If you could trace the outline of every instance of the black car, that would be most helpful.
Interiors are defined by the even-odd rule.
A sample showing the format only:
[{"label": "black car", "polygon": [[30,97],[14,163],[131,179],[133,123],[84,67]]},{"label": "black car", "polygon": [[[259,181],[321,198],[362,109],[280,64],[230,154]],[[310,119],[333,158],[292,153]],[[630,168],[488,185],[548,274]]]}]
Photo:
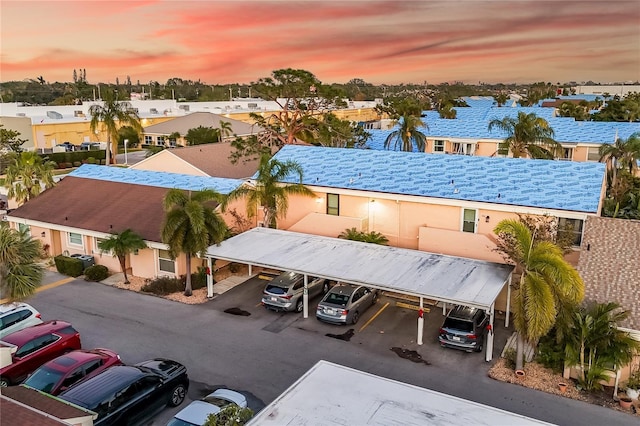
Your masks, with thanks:
[{"label": "black car", "polygon": [[439,332],[439,341],[441,346],[464,350],[468,352],[474,351],[479,352],[482,350],[485,335],[487,331],[487,326],[489,318],[484,310],[462,306],[458,306],[449,312]]},{"label": "black car", "polygon": [[183,365],[175,361],[164,359],[154,359],[131,366],[114,366],[105,370],[101,373],[77,384],[59,395],[59,398],[98,413],[94,426],[107,425],[136,425],[141,424],[160,412],[166,405],[174,407],[180,405],[184,400],[188,389],[189,381],[186,369]]}]

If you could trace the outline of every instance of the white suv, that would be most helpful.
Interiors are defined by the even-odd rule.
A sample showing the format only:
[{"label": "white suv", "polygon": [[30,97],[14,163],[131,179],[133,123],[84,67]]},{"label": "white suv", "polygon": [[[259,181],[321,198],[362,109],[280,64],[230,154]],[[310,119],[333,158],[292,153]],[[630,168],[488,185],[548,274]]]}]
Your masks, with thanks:
[{"label": "white suv", "polygon": [[43,323],[40,313],[33,307],[25,303],[15,303],[11,304],[4,304],[0,305],[0,339],[9,334],[31,326]]}]

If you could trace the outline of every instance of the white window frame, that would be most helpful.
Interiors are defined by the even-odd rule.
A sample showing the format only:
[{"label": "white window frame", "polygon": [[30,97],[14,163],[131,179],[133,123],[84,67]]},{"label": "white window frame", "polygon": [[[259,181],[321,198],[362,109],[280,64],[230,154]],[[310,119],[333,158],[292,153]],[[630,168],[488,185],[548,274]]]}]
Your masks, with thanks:
[{"label": "white window frame", "polygon": [[[478,217],[478,211],[479,210],[475,209],[462,208],[461,211],[460,226],[460,230],[461,232],[472,233],[477,233]],[[473,232],[466,231],[464,230],[465,220],[465,211],[473,211],[474,213],[474,227]]]},{"label": "white window frame", "polygon": [[564,161],[572,161],[573,159],[574,148],[572,147],[562,147],[562,153],[557,159],[557,160]]},{"label": "white window frame", "polygon": [[[68,232],[67,235],[67,241],[69,246],[84,248],[84,236],[81,234],[73,232]],[[76,235],[80,236],[80,244],[76,243],[72,241],[72,235]]]},{"label": "white window frame", "polygon": [[432,153],[444,153],[445,151],[445,147],[446,141],[444,140],[434,140]]},{"label": "white window frame", "polygon": [[[101,242],[107,239],[108,238],[93,237],[94,243],[94,253],[97,254],[103,254],[103,253],[98,246],[99,242]],[[112,251],[107,251],[109,252],[103,252],[106,254],[113,255]]]},{"label": "white window frame", "polygon": [[475,154],[475,150],[476,144],[467,142],[454,142],[452,148],[452,152],[455,154],[464,155],[468,155],[472,156]]},{"label": "white window frame", "polygon": [[[175,276],[176,274],[176,261],[171,259],[168,255],[168,250],[158,249],[157,250],[158,268],[159,274],[166,275],[170,274]],[[162,269],[162,261],[169,263],[170,261],[173,265],[173,271],[170,271]],[[167,257],[162,257],[162,252],[163,252],[167,253]]]},{"label": "white window frame", "polygon": [[165,144],[167,137],[162,135],[161,136],[157,136],[156,141],[156,146],[165,146]]},{"label": "white window frame", "polygon": [[567,231],[575,235],[577,240],[579,240],[577,244],[572,244],[572,247],[580,247],[584,236],[585,221],[581,219],[573,219],[558,217],[558,231],[561,231],[565,229],[564,226],[566,224],[560,223],[563,221],[569,221],[570,223],[574,223],[578,221],[581,222],[580,231],[576,231],[575,228],[571,231]]},{"label": "white window frame", "polygon": [[153,136],[149,135],[145,135],[144,138],[144,144],[147,145],[153,145]]},{"label": "white window frame", "polygon": [[[586,161],[591,162],[599,162],[600,160],[599,147],[588,147],[587,150],[587,154]],[[593,151],[595,151],[596,154],[597,152],[597,158],[593,159],[590,159],[590,155],[591,156]]]}]

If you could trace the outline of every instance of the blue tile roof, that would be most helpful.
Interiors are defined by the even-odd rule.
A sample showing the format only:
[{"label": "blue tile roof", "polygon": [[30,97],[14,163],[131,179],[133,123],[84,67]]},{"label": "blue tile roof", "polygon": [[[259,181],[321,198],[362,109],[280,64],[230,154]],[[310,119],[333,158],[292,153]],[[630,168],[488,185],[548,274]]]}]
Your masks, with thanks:
[{"label": "blue tile roof", "polygon": [[[513,117],[517,116],[518,111],[533,112],[547,120],[555,133],[554,140],[564,144],[591,143],[597,144],[614,143],[616,135],[624,140],[635,133],[640,132],[640,123],[612,122],[576,121],[572,118],[554,117],[547,115],[554,108],[536,108],[532,107],[524,108],[495,107],[487,109],[485,108],[455,108],[458,112],[457,119],[440,119],[437,112],[429,111],[422,120],[429,126],[422,129],[423,133],[429,138],[459,138],[481,140],[485,139],[496,140],[502,140],[507,134],[495,128],[491,131],[488,130],[488,123],[493,119],[501,119],[506,116]],[[368,130],[373,135],[368,145],[370,149],[383,149],[384,140],[390,131],[386,130]]]},{"label": "blue tile roof", "polygon": [[[601,187],[604,179],[605,165],[600,163],[478,157],[368,150],[313,147],[286,145],[274,157],[281,161],[292,160],[300,164],[304,171],[304,184],[330,188],[337,188],[440,198],[593,213],[597,213]],[[295,179],[291,177],[287,182],[294,183]]]},{"label": "blue tile roof", "polygon": [[243,180],[237,179],[198,176],[154,171],[141,170],[118,167],[113,167],[85,164],[80,167],[69,174],[70,176],[124,183],[167,188],[173,189],[173,188],[196,191],[206,189],[213,189],[222,194],[227,194],[234,189],[243,183]]}]

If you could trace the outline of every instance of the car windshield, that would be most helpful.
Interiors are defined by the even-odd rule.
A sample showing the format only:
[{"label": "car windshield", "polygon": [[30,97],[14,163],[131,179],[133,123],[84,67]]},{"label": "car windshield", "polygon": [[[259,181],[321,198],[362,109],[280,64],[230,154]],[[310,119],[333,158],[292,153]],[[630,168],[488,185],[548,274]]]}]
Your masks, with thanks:
[{"label": "car windshield", "polygon": [[443,327],[445,328],[467,332],[471,332],[473,329],[473,323],[470,321],[452,318],[447,318],[444,323]]},{"label": "car windshield", "polygon": [[167,426],[200,426],[193,423],[188,422],[174,417],[168,424],[167,422]]},{"label": "car windshield", "polygon": [[349,299],[349,295],[333,293],[329,293],[326,298],[325,301],[327,303],[334,304],[342,306],[344,306],[348,303]]},{"label": "car windshield", "polygon": [[215,397],[205,397],[203,400],[206,402],[216,406],[222,409],[228,405],[232,404],[233,403],[229,401],[221,398]]},{"label": "car windshield", "polygon": [[63,375],[63,373],[59,371],[54,370],[44,366],[40,368],[26,380],[24,384],[36,389],[40,390],[44,392],[51,392],[55,384],[59,382]]}]

